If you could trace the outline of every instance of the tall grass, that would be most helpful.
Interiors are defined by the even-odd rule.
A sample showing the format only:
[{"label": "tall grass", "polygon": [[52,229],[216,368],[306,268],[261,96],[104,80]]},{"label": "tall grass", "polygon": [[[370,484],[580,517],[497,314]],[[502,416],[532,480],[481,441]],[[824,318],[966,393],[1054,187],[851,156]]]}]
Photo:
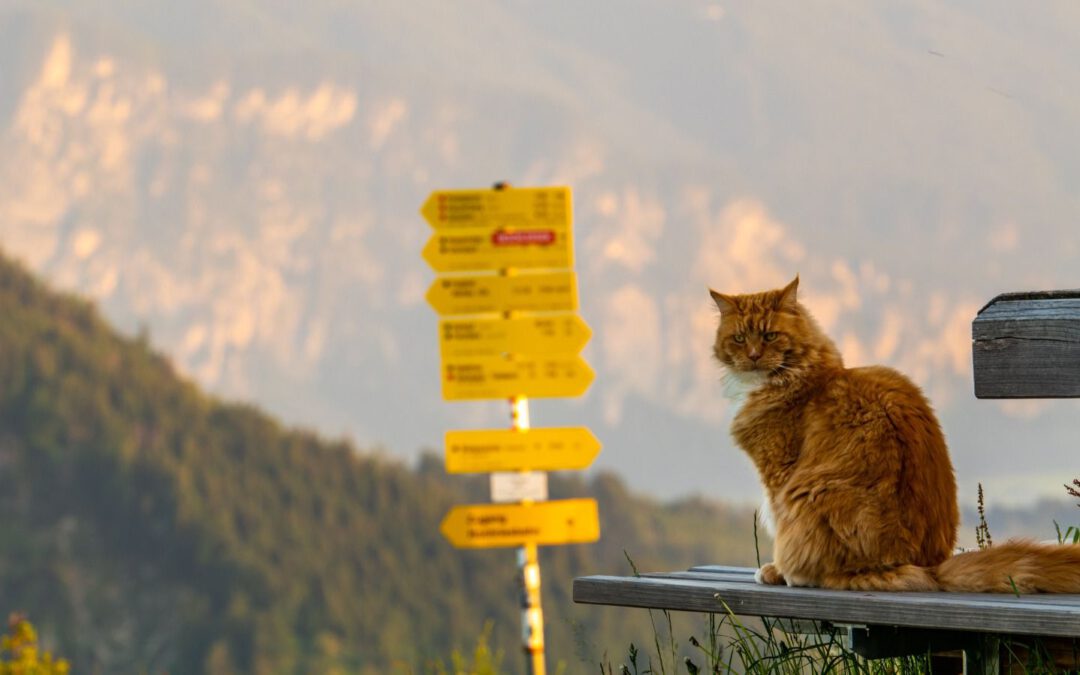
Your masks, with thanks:
[{"label": "tall grass", "polygon": [[[845,673],[873,675],[920,675],[931,672],[928,656],[868,661],[857,655],[845,645],[842,632],[823,622],[800,622],[762,617],[745,621],[724,604],[724,613],[708,613],[704,615],[705,625],[703,639],[691,634],[682,650],[673,632],[671,611],[659,610],[662,619],[658,626],[656,610],[648,609],[654,636],[655,661],[652,655],[643,654],[635,644],[629,644],[625,662],[616,667],[609,661],[599,663],[601,675],[686,675],[739,673],[767,675],[802,675],[808,673]],[[755,511],[753,533],[756,556],[759,568],[761,563],[758,516]],[[640,575],[629,553],[623,551],[634,575]]]},{"label": "tall grass", "polygon": [[[606,659],[598,664],[601,675],[718,675],[732,673],[759,675],[800,675],[824,673],[849,673],[857,675],[922,675],[933,673],[934,661],[930,654],[870,660],[860,656],[847,646],[844,633],[827,623],[761,618],[745,620],[724,604],[725,613],[709,613],[704,616],[703,639],[690,635],[685,646],[680,646],[673,632],[671,611],[659,610],[661,621],[657,622],[657,610],[648,610],[654,634],[654,654],[645,654],[633,642],[629,645],[625,661],[616,666]],[[1017,641],[987,635],[989,643],[998,645],[1001,672],[1035,674],[1067,672],[1056,666],[1054,657],[1041,639],[1034,638]],[[979,548],[992,547],[992,539],[985,517],[984,494],[980,483],[978,491],[978,523],[975,530]],[[1054,521],[1059,543],[1080,544],[1080,526],[1069,526],[1064,530]],[[1080,639],[1071,642],[1073,664],[1080,664]],[[761,561],[756,512],[754,522],[754,542],[759,568]],[[630,555],[623,551],[635,576],[640,576]],[[1080,498],[1080,490],[1066,486],[1070,494]],[[1080,478],[1072,482],[1080,489]]]},{"label": "tall grass", "polygon": [[[746,620],[736,615],[725,605],[725,613],[704,614],[704,633],[701,638],[691,634],[682,648],[672,633],[657,631],[654,647],[663,646],[653,654],[645,654],[634,644],[629,645],[625,661],[615,666],[610,661],[598,664],[601,675],[715,675],[731,673],[770,675],[802,675],[808,673],[846,673],[872,675],[921,675],[932,672],[929,655],[868,661],[846,647],[843,632],[822,622],[799,622],[766,618]],[[663,609],[662,613],[669,619],[671,613]]]},{"label": "tall grass", "polygon": [[[432,660],[425,663],[422,671],[423,675],[503,675],[502,664],[505,655],[502,650],[492,650],[489,644],[490,637],[493,629],[493,622],[489,620],[485,624],[484,628],[472,650],[471,658],[457,649],[450,654],[449,665],[441,659]],[[414,675],[415,672],[410,664],[402,662],[395,665],[395,675]]]}]

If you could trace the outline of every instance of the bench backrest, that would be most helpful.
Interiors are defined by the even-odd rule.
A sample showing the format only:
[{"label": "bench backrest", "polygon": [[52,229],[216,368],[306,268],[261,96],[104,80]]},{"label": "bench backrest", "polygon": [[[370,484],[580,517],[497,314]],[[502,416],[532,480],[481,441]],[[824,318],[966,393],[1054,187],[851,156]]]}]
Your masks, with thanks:
[{"label": "bench backrest", "polygon": [[1049,398],[1080,397],[1080,290],[1002,294],[995,298],[980,311],[972,323],[974,389],[977,398]]}]

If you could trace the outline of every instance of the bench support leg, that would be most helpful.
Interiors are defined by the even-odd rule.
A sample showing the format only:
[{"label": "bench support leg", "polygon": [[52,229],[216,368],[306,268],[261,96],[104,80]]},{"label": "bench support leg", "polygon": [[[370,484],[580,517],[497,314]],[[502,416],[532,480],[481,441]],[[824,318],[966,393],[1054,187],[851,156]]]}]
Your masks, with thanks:
[{"label": "bench support leg", "polygon": [[964,648],[964,675],[997,675],[1000,670],[1000,641],[995,637],[987,635],[975,640],[972,644]]}]

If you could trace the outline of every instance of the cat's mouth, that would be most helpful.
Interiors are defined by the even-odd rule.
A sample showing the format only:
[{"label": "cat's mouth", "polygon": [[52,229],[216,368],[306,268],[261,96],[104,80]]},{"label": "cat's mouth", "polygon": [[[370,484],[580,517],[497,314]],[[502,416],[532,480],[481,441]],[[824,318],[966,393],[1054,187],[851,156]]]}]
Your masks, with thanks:
[{"label": "cat's mouth", "polygon": [[741,365],[741,369],[743,372],[767,375],[775,374],[781,371],[786,367],[781,363],[764,363],[751,361]]}]

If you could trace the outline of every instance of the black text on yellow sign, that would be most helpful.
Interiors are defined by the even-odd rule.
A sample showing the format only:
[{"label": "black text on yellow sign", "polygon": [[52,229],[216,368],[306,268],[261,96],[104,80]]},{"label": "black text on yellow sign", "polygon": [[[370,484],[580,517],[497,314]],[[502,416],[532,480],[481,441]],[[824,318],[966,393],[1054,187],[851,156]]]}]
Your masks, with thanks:
[{"label": "black text on yellow sign", "polygon": [[571,499],[523,504],[487,504],[454,506],[443,520],[440,529],[443,534],[456,548],[486,548],[519,546],[527,544],[550,545],[593,542],[598,540],[600,533],[597,504],[594,499]]},{"label": "black text on yellow sign", "polygon": [[443,359],[442,364],[442,391],[444,400],[472,400],[520,396],[532,398],[580,396],[586,391],[596,375],[579,355],[568,354],[564,355],[525,355],[509,357],[482,357],[455,359]]},{"label": "black text on yellow sign", "polygon": [[570,313],[503,319],[498,318],[456,319],[444,319],[439,322],[440,352],[443,359],[462,357],[493,356],[508,354],[576,354],[582,350],[591,337],[591,330],[578,315]]},{"label": "black text on yellow sign", "polygon": [[436,272],[446,272],[494,270],[509,268],[569,268],[573,266],[571,230],[537,229],[497,229],[484,228],[455,230],[448,232],[437,232],[431,236],[421,254]]},{"label": "black text on yellow sign", "polygon": [[421,207],[421,213],[427,222],[436,230],[450,230],[462,228],[491,227],[504,227],[562,229],[570,227],[572,217],[571,192],[569,187],[542,187],[538,188],[509,188],[501,190],[483,189],[443,190],[432,192]]},{"label": "black text on yellow sign", "polygon": [[577,309],[577,296],[576,277],[572,271],[526,274],[508,276],[493,274],[444,277],[437,278],[429,288],[426,296],[428,303],[442,316],[459,315],[494,314],[508,312],[548,312],[573,311]]},{"label": "black text on yellow sign", "polygon": [[519,471],[551,471],[584,469],[591,465],[600,452],[601,445],[588,428],[580,427],[545,428],[494,430],[470,430],[450,431],[445,434],[445,465],[448,473],[465,473]]}]

